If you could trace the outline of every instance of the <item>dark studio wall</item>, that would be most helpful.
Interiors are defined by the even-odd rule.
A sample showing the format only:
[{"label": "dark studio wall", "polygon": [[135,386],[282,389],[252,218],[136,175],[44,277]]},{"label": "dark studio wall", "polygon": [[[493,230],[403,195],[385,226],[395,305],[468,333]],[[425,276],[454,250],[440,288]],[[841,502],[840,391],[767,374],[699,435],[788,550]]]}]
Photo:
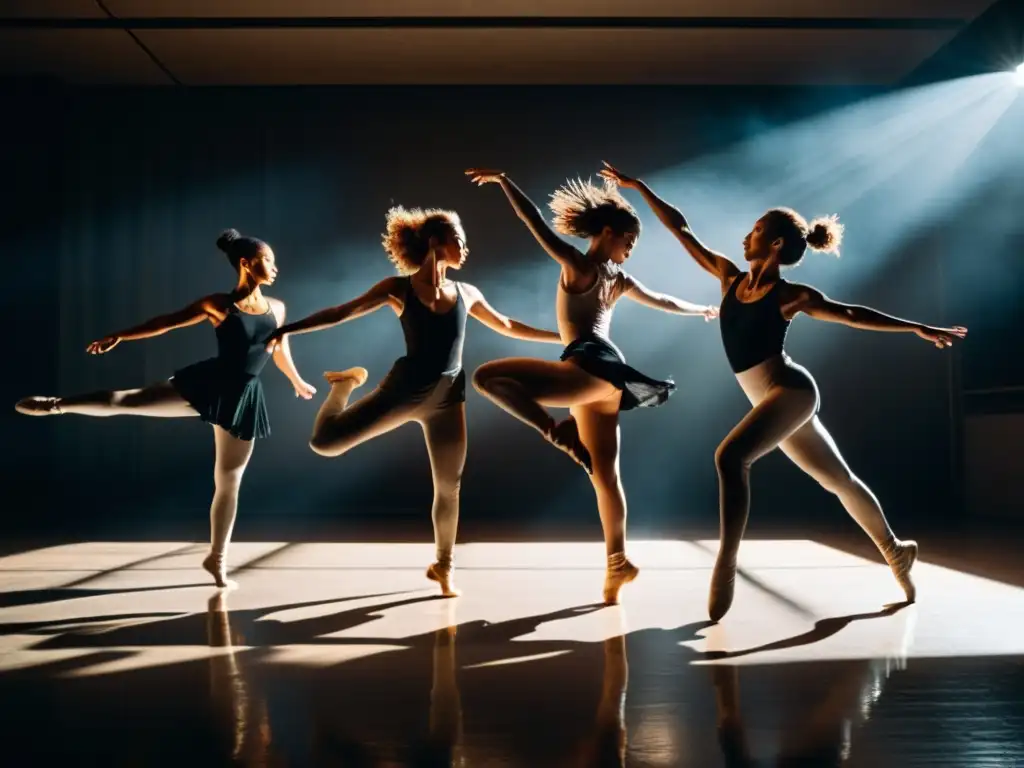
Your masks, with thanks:
[{"label": "dark studio wall", "polygon": [[[2,386],[8,404],[23,395],[143,385],[214,352],[213,329],[202,326],[123,346],[98,359],[83,354],[89,340],[232,285],[232,271],[213,243],[220,229],[231,226],[269,241],[276,251],[282,275],[271,293],[287,301],[291,319],[348,299],[390,272],[378,240],[389,205],[452,207],[462,214],[472,252],[462,277],[478,285],[497,308],[527,322],[553,328],[557,266],[540,251],[495,187],[474,188],[461,172],[471,165],[503,167],[539,204],[567,176],[595,174],[604,157],[647,177],[762,129],[863,95],[843,90],[820,92],[725,89],[258,89],[69,91],[36,86],[10,90],[18,119],[4,128],[9,220],[4,229],[8,363]],[[860,333],[801,319],[791,329],[789,351],[815,373],[823,395],[822,415],[854,470],[869,482],[895,519],[952,516],[950,358],[905,335]],[[9,407],[2,412],[5,485],[20,502],[17,523],[57,530],[104,522],[193,522],[201,531],[212,486],[210,429],[197,421],[17,417]],[[249,519],[336,521],[370,515],[426,514],[431,496],[426,451],[413,424],[331,461],[313,455],[305,445],[323,390],[322,370],[360,364],[370,369],[372,386],[402,352],[401,327],[388,311],[292,342],[298,367],[321,390],[313,403],[298,401],[272,365],[264,373],[274,435],[258,444],[243,487],[239,536]],[[634,365],[654,376],[673,375],[681,389],[666,407],[624,416],[622,469],[634,525],[642,529],[713,527],[717,518],[713,449],[748,407],[726,365],[716,326],[626,305],[618,307],[612,334]],[[570,462],[471,391],[468,408],[470,448],[463,488],[463,519],[513,521],[525,528],[558,520],[598,535],[589,483]],[[909,248],[876,255],[877,274],[844,289],[845,261],[811,259],[794,274],[841,298],[936,322],[968,320],[945,317],[939,251]],[[754,469],[755,517],[760,520],[832,519],[837,528],[850,526],[837,503],[775,454]],[[648,285],[692,300],[718,303],[716,284],[697,270],[637,200],[646,228],[629,269]],[[467,370],[493,357],[532,354],[554,359],[558,348],[506,340],[473,323],[465,346]],[[693,226],[715,246],[731,253],[759,211],[741,209],[727,232]],[[851,234],[871,228],[875,199],[840,211]]]}]

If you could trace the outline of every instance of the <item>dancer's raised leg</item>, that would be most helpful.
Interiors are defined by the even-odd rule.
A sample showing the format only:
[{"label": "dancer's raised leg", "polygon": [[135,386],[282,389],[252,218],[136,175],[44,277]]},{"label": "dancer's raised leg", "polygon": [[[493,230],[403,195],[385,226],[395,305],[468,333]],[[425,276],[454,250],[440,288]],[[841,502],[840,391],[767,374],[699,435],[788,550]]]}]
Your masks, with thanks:
[{"label": "dancer's raised leg", "polygon": [[620,391],[610,383],[593,376],[570,361],[554,362],[528,358],[505,358],[484,364],[474,372],[473,383],[480,392],[504,410],[537,430],[549,441],[576,461],[588,471],[592,471],[591,458],[580,441],[575,421],[571,418],[558,424],[544,407],[568,407],[604,399]]},{"label": "dancer's raised leg", "polygon": [[226,555],[237,513],[239,492],[244,472],[253,452],[254,442],[238,439],[219,426],[214,426],[216,454],[214,474],[215,490],[210,512],[211,536],[211,548],[202,565],[213,576],[218,587],[228,587]]},{"label": "dancer's raised leg", "polygon": [[76,414],[97,417],[124,415],[171,418],[192,417],[198,416],[197,411],[183,398],[168,380],[141,388],[122,390],[105,390],[65,397],[45,397],[37,396],[25,398],[18,402],[15,407],[18,412],[26,415],[41,416],[68,414]]},{"label": "dancer's raised leg", "polygon": [[781,449],[796,465],[813,478],[825,489],[836,495],[846,510],[872,540],[889,565],[907,600],[912,603],[916,598],[916,589],[910,572],[918,553],[917,543],[910,540],[902,541],[897,539],[890,527],[878,500],[868,487],[849,469],[833,439],[816,416],[780,444]]},{"label": "dancer's raised leg", "polygon": [[436,549],[436,561],[427,569],[427,577],[440,583],[443,596],[456,596],[460,592],[454,587],[453,576],[454,565],[452,555],[458,527],[460,490],[467,449],[467,432],[464,402],[436,411],[420,422],[422,427],[430,458],[434,489],[432,516]]},{"label": "dancer's raised leg", "polygon": [[619,471],[620,444],[619,411],[620,392],[616,389],[613,395],[595,403],[572,407],[572,412],[579,429],[579,436],[594,462],[591,480],[595,493],[606,546],[607,565],[603,596],[605,604],[618,604],[620,587],[635,579],[640,571],[626,558],[625,541],[627,506]]},{"label": "dancer's raised leg", "polygon": [[366,441],[392,430],[413,419],[416,404],[405,401],[393,392],[379,387],[349,407],[348,401],[352,391],[367,379],[365,369],[353,368],[339,373],[324,374],[331,383],[331,389],[316,418],[310,444],[312,450],[322,456],[335,457]]}]

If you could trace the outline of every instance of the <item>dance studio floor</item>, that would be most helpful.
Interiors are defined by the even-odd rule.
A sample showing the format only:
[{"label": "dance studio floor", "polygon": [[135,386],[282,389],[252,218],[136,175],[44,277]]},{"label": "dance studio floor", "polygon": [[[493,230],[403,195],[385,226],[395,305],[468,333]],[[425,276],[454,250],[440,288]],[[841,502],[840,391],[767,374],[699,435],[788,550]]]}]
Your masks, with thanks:
[{"label": "dance studio floor", "polygon": [[617,608],[598,607],[604,550],[599,543],[467,543],[458,548],[460,599],[440,600],[422,574],[433,547],[406,543],[237,543],[230,554],[238,589],[217,593],[198,568],[204,545],[186,542],[92,542],[23,549],[0,559],[0,763],[7,765],[499,766],[999,766],[1024,766],[1024,590],[1019,583],[928,560],[918,564],[919,603],[885,608],[900,596],[887,568],[844,549],[809,540],[756,540],[745,542],[735,606],[720,626],[705,622],[706,593],[715,541],[634,541],[632,555],[643,571]]}]

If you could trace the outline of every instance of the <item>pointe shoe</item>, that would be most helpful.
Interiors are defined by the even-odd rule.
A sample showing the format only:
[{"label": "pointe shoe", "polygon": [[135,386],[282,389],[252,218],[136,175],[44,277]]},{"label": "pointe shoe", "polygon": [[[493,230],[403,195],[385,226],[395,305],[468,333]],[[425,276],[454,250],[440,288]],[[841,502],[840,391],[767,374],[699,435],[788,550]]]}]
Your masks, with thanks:
[{"label": "pointe shoe", "polygon": [[906,601],[912,603],[916,601],[916,587],[911,575],[911,570],[918,556],[919,548],[917,542],[912,540],[898,541],[893,548],[885,555],[892,572],[898,583],[905,593]]},{"label": "pointe shoe", "polygon": [[715,622],[721,620],[729,610],[733,602],[736,572],[736,564],[726,564],[719,560],[717,560],[712,575],[708,601],[708,611],[710,619]]},{"label": "pointe shoe", "polygon": [[442,563],[438,561],[430,565],[426,571],[426,577],[430,580],[440,584],[442,596],[447,597],[456,597],[461,595],[461,591],[456,588],[452,579],[454,568],[452,565]]},{"label": "pointe shoe", "polygon": [[356,387],[362,386],[366,381],[368,377],[368,371],[364,368],[359,366],[340,371],[325,371],[323,375],[326,380],[333,385],[347,379],[353,379]]},{"label": "pointe shoe", "polygon": [[24,398],[16,403],[15,410],[23,415],[36,416],[41,416],[60,415],[64,413],[59,406],[59,398],[55,397],[35,396]]},{"label": "pointe shoe", "polygon": [[579,437],[578,427],[574,418],[570,417],[553,425],[545,436],[547,440],[560,450],[567,454],[589,474],[593,473],[591,456]]},{"label": "pointe shoe", "polygon": [[619,605],[619,593],[622,587],[636,579],[640,570],[626,558],[621,565],[607,568],[603,590],[603,601],[605,605]]},{"label": "pointe shoe", "polygon": [[237,583],[226,578],[227,571],[224,556],[210,552],[202,562],[202,567],[214,578],[216,586],[220,589],[237,587]]}]

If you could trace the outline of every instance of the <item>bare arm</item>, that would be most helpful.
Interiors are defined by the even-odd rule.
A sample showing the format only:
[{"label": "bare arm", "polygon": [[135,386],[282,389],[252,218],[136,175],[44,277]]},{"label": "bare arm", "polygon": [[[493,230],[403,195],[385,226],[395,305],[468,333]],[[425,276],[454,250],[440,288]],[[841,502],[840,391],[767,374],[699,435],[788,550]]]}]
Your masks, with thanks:
[{"label": "bare arm", "polygon": [[207,296],[177,311],[158,316],[139,324],[90,343],[86,350],[91,354],[102,354],[110,351],[122,341],[138,340],[158,336],[173,330],[197,324],[213,317],[219,304],[223,304],[227,299],[223,297]]},{"label": "bare arm", "polygon": [[[293,385],[296,395],[305,399],[311,399],[317,390],[302,379],[292,358],[288,336],[286,334],[273,348],[272,358],[275,364]],[[280,300],[267,298],[270,302],[279,326],[283,323],[286,317],[286,307]]]},{"label": "bare arm", "polygon": [[397,278],[392,277],[379,282],[362,295],[346,303],[319,311],[303,319],[279,327],[271,336],[270,342],[290,334],[299,334],[322,330],[361,317],[389,304],[391,297],[395,292]]},{"label": "bare arm", "polygon": [[693,303],[659,292],[651,291],[634,278],[629,278],[629,286],[622,295],[644,306],[662,311],[687,316],[703,316],[707,321],[718,317],[718,308],[710,305],[701,305]]},{"label": "bare arm", "polygon": [[959,326],[948,328],[935,327],[895,317],[871,308],[858,305],[846,304],[831,300],[821,292],[809,286],[790,283],[783,297],[783,311],[789,318],[800,311],[815,319],[837,323],[860,329],[885,332],[911,332],[941,348],[951,346],[954,338],[964,338],[967,332],[966,328]]},{"label": "bare arm", "polygon": [[734,277],[740,270],[730,259],[706,246],[695,236],[682,212],[658,196],[641,180],[627,176],[606,162],[605,167],[600,173],[605,178],[615,182],[624,187],[634,189],[638,191],[661,222],[670,230],[700,267],[724,282]]},{"label": "bare arm", "polygon": [[505,193],[515,212],[547,253],[566,269],[574,269],[579,266],[583,258],[581,253],[572,245],[560,237],[551,228],[536,205],[503,172],[479,169],[468,169],[465,174],[480,186],[486,183],[498,183]]},{"label": "bare arm", "polygon": [[461,282],[464,298],[469,308],[469,314],[493,331],[505,336],[522,340],[561,344],[561,339],[558,333],[551,331],[538,329],[510,318],[496,311],[487,301],[481,292],[475,286]]}]

